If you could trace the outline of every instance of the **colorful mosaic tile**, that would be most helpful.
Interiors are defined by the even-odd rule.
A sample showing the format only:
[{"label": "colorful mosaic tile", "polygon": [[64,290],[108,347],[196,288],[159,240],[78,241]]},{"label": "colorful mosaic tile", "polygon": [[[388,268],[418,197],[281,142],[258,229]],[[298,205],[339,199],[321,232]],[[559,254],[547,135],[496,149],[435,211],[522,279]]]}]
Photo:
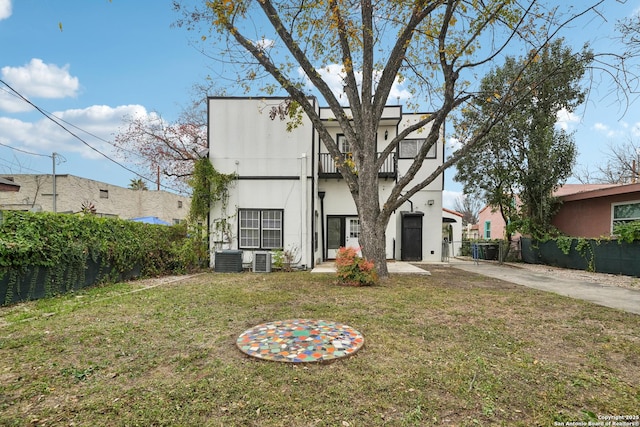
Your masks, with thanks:
[{"label": "colorful mosaic tile", "polygon": [[293,319],[266,323],[258,325],[242,333],[238,338],[236,343],[240,351],[250,356],[266,360],[283,362],[300,363],[329,361],[352,355],[364,345],[364,338],[360,333],[349,326],[343,324],[321,320]]}]

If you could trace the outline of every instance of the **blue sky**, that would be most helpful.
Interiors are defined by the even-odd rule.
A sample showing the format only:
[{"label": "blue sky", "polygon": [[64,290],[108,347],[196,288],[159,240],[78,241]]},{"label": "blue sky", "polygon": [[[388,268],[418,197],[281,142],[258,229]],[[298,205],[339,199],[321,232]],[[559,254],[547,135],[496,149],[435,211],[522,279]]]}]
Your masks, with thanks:
[{"label": "blue sky", "polygon": [[[169,0],[68,0],[55,2],[48,0],[0,0],[0,77],[42,109],[70,123],[67,127],[82,138],[92,149],[63,131],[24,102],[9,94],[7,88],[0,86],[0,176],[15,173],[51,173],[53,151],[61,155],[55,171],[125,186],[135,177],[133,173],[107,160],[95,150],[114,158],[112,147],[106,141],[112,141],[125,115],[158,112],[166,119],[173,121],[191,98],[191,87],[205,78],[215,64],[192,47],[185,31],[171,26],[176,18]],[[581,107],[574,116],[563,118],[559,124],[574,132],[579,152],[578,168],[593,167],[603,158],[609,144],[640,139],[640,104],[634,103],[626,114],[615,96],[606,96],[609,90],[606,80],[602,86],[595,86],[588,103]],[[616,20],[634,14],[640,7],[640,0],[622,2],[611,0],[604,9],[608,23],[578,22],[564,35],[576,46],[591,40],[597,48],[617,48],[610,37]],[[450,207],[462,188],[451,180],[455,170],[446,172],[445,207]]]}]

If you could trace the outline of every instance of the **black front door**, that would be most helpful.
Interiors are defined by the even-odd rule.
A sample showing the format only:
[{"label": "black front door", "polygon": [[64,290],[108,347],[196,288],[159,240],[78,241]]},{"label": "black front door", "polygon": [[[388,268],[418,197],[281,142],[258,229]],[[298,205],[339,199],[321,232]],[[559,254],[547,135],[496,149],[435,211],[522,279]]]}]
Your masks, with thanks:
[{"label": "black front door", "polygon": [[422,230],[423,212],[401,212],[402,217],[401,250],[401,260],[406,261],[422,261]]}]

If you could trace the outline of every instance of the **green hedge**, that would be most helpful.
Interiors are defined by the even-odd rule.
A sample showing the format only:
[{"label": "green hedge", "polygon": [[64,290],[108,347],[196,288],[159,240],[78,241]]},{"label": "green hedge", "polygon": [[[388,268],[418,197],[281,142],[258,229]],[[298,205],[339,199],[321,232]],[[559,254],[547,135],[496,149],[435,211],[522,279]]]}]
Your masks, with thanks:
[{"label": "green hedge", "polygon": [[62,293],[104,281],[114,281],[141,276],[151,276],[185,272],[197,268],[200,263],[197,253],[202,254],[201,241],[196,242],[188,238],[185,226],[161,226],[109,218],[100,218],[93,215],[77,215],[4,211],[0,231],[0,305]]}]

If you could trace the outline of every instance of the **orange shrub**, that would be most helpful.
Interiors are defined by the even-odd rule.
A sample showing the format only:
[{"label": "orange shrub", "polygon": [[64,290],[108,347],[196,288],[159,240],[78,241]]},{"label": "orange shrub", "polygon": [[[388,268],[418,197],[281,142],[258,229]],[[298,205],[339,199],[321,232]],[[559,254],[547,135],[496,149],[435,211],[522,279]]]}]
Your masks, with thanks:
[{"label": "orange shrub", "polygon": [[359,248],[347,247],[340,247],[336,257],[336,263],[337,275],[341,283],[354,286],[364,286],[376,284],[378,279],[374,264],[373,262],[365,259],[357,255]]}]

